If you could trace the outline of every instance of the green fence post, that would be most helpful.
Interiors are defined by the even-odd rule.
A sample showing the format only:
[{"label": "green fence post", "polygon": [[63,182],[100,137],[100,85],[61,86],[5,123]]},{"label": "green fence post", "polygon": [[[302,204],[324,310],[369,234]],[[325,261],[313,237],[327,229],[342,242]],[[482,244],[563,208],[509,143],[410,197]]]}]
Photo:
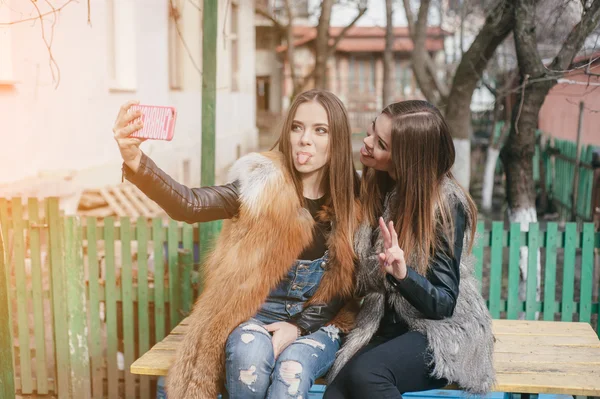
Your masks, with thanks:
[{"label": "green fence post", "polygon": [[39,213],[39,203],[37,198],[29,198],[28,203],[29,233],[30,243],[29,243],[31,262],[32,285],[33,301],[35,344],[35,348],[37,391],[37,395],[47,395],[49,390],[48,387],[47,364],[45,341],[45,325],[44,314],[41,252],[40,227],[44,226],[40,224]]},{"label": "green fence post", "polygon": [[2,229],[0,227],[0,320],[4,320],[0,325],[0,398],[15,398],[15,392],[13,362],[13,351],[12,322],[10,314],[10,305],[8,292],[9,288],[7,276],[8,276],[8,269],[5,257],[5,253]]},{"label": "green fence post", "polygon": [[82,247],[82,233],[79,218],[71,216],[66,218],[65,229],[65,260],[66,282],[68,329],[68,339],[70,359],[70,380],[73,397],[86,399],[91,397],[91,389],[90,368],[88,344],[86,293]]},{"label": "green fence post", "polygon": [[55,393],[59,399],[63,399],[70,398],[69,379],[70,362],[69,357],[68,333],[67,324],[68,319],[67,310],[67,300],[65,283],[66,273],[64,269],[64,256],[63,229],[59,206],[59,198],[53,197],[47,200],[47,210],[46,215],[49,227],[49,252],[51,276],[51,294],[54,334],[54,344],[56,368],[55,389]]},{"label": "green fence post", "polygon": [[26,232],[23,217],[23,209],[21,199],[17,197],[12,199],[11,203],[13,236],[13,241],[12,250],[13,254],[16,291],[17,325],[19,345],[19,367],[21,384],[18,388],[24,395],[33,393],[33,382],[31,368],[30,336],[29,335],[30,329],[28,317],[28,305],[31,295],[30,291],[27,288],[27,279],[25,271],[26,241],[24,233]]},{"label": "green fence post", "polygon": [[[215,142],[216,108],[217,29],[218,19],[218,2],[213,0],[204,0],[203,15],[202,78],[202,129],[201,152],[201,186],[215,185]],[[204,223],[200,226],[200,244],[201,258],[204,259],[216,229],[214,222]]]}]

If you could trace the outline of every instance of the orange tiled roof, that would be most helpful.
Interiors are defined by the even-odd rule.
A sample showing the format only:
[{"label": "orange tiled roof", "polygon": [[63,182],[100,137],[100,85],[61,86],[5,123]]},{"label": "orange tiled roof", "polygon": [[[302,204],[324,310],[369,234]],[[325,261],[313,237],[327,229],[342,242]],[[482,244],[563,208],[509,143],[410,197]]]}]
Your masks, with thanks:
[{"label": "orange tiled roof", "polygon": [[[343,38],[338,45],[337,51],[346,52],[383,52],[385,45],[385,27],[367,27],[355,26],[348,30]],[[394,27],[394,34],[395,38],[394,47],[394,51],[403,51],[410,52],[413,48],[413,44],[409,37],[408,27]],[[426,46],[429,51],[438,51],[443,49],[443,36],[450,34],[438,27],[429,27],[426,42]],[[294,35],[297,39],[294,46],[302,46],[307,44],[316,38],[316,28],[308,26],[294,26]],[[330,27],[330,37],[334,38],[338,36],[343,29],[342,27]],[[277,52],[283,52],[288,48],[285,44],[277,47]]]}]

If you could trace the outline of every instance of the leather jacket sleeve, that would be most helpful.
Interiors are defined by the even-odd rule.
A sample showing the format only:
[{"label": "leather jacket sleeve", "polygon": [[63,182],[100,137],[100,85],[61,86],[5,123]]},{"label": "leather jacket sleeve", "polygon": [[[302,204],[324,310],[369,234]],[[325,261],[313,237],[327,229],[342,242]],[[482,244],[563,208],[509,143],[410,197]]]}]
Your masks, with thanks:
[{"label": "leather jacket sleeve", "polygon": [[306,307],[303,311],[298,314],[293,321],[301,330],[303,335],[314,333],[316,331],[334,318],[344,305],[342,298],[336,297],[333,300],[326,304],[317,304]]},{"label": "leather jacket sleeve", "polygon": [[418,310],[428,319],[443,319],[453,315],[459,291],[459,283],[460,275],[459,271],[466,220],[464,208],[460,205],[453,210],[453,218],[455,225],[455,238],[453,256],[449,250],[447,242],[444,250],[435,251],[427,276],[424,277],[409,267],[407,276],[402,280],[396,280],[396,286],[399,292]]},{"label": "leather jacket sleeve", "polygon": [[123,163],[123,177],[134,184],[151,199],[157,203],[172,219],[189,223],[206,222],[215,220],[232,218],[239,212],[239,190],[238,183],[234,182],[227,185],[196,188],[190,188],[177,182],[154,163],[147,155],[143,154],[138,171],[135,173]]}]

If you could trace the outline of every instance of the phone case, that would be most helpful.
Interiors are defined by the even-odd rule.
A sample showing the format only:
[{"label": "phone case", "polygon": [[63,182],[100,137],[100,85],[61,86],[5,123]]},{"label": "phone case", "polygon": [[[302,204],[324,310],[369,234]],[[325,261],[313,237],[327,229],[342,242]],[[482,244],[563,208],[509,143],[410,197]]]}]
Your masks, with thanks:
[{"label": "phone case", "polygon": [[[174,130],[177,113],[175,108],[170,106],[164,106],[142,105],[132,105],[128,112],[133,112],[139,110],[142,112],[141,120],[143,121],[144,125],[142,129],[130,135],[130,137],[158,140],[164,140],[168,141],[172,140],[174,134]],[[137,122],[141,118],[136,118],[132,123]]]}]

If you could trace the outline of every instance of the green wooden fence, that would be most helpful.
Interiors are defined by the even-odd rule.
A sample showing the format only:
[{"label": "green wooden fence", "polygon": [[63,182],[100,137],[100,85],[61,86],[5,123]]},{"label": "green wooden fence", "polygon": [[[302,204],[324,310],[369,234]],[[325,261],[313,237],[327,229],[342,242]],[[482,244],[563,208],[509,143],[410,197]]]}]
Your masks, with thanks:
[{"label": "green wooden fence", "polygon": [[546,185],[553,201],[558,206],[562,220],[569,220],[574,205],[576,210],[577,220],[586,221],[592,221],[592,199],[593,177],[592,158],[595,147],[591,145],[583,145],[580,150],[580,161],[576,204],[572,203],[573,183],[576,168],[575,164],[577,152],[577,146],[575,142],[564,140],[554,139],[548,141],[545,147],[543,164],[546,165]]},{"label": "green wooden fence", "polygon": [[[0,364],[0,398],[11,397],[2,394],[2,386],[13,392],[42,395],[54,394],[61,398],[118,398],[151,397],[153,389],[150,378],[135,376],[128,371],[131,363],[161,339],[189,313],[201,283],[194,258],[194,246],[197,254],[199,239],[198,227],[169,220],[140,218],[133,222],[128,218],[83,219],[61,216],[57,198],[46,199],[41,207],[37,199],[29,199],[27,208],[17,199],[0,199],[0,223],[6,250],[6,262],[0,263],[0,271],[7,281],[0,279],[0,293],[7,287],[7,298],[0,297],[0,320],[7,320],[15,339],[0,340],[14,349],[14,364],[16,373],[12,373],[13,362],[3,355]],[[3,383],[14,378],[14,388]],[[124,369],[118,365],[122,353]]]},{"label": "green wooden fence", "polygon": [[[132,375],[128,370],[133,361],[160,340],[187,315],[201,287],[201,274],[198,268],[200,233],[197,225],[178,223],[172,220],[115,218],[96,219],[61,216],[57,199],[49,198],[41,203],[30,198],[24,207],[18,198],[10,200],[0,199],[0,222],[6,257],[0,256],[0,319],[11,321],[0,325],[0,397],[9,398],[16,391],[23,394],[55,395],[59,398],[151,398],[155,385],[150,377]],[[558,224],[550,223],[542,228],[537,224],[530,225],[529,232],[522,232],[518,224],[507,226],[497,221],[487,227],[481,222],[478,227],[479,240],[473,251],[477,258],[476,271],[493,318],[534,318],[537,314],[544,320],[582,321],[591,323],[599,332],[598,281],[594,281],[595,250],[600,247],[600,235],[589,223],[580,229],[572,222],[559,231]],[[529,276],[525,297],[519,298],[519,261],[521,247],[529,248],[527,261]],[[543,265],[541,297],[536,296],[536,267],[539,255]],[[119,368],[121,358],[124,370]]]},{"label": "green wooden fence", "polygon": [[[575,177],[577,148],[576,142],[549,137],[537,129],[536,134],[538,141],[536,145],[533,161],[533,176],[536,184],[545,183],[548,199],[558,208],[560,219],[564,221],[571,220],[573,206],[572,202],[573,182]],[[593,151],[598,147],[591,145],[582,145],[580,149],[580,163],[578,167],[578,178],[576,210],[576,221],[585,222],[592,221],[592,195],[594,170],[592,166]],[[492,136],[494,141],[498,140],[504,125],[504,120],[496,123]],[[498,159],[495,174],[503,174],[502,160]],[[544,182],[540,180],[545,177]]]},{"label": "green wooden fence", "polygon": [[[544,142],[544,133],[538,130],[536,134],[538,139],[533,160],[533,172],[535,184],[545,183],[548,199],[558,208],[560,219],[564,221],[572,220],[573,198],[573,182],[575,178],[577,145],[574,141],[556,139],[551,137],[546,137]],[[580,149],[580,163],[578,167],[578,175],[577,198],[575,206],[576,210],[576,221],[585,222],[592,221],[592,195],[594,170],[592,164],[593,153],[598,147],[591,145],[582,145]],[[497,140],[503,127],[504,122],[498,122],[494,131],[494,136]],[[503,173],[501,160],[499,159],[496,166],[496,174]],[[544,182],[540,180],[545,177]]]}]

